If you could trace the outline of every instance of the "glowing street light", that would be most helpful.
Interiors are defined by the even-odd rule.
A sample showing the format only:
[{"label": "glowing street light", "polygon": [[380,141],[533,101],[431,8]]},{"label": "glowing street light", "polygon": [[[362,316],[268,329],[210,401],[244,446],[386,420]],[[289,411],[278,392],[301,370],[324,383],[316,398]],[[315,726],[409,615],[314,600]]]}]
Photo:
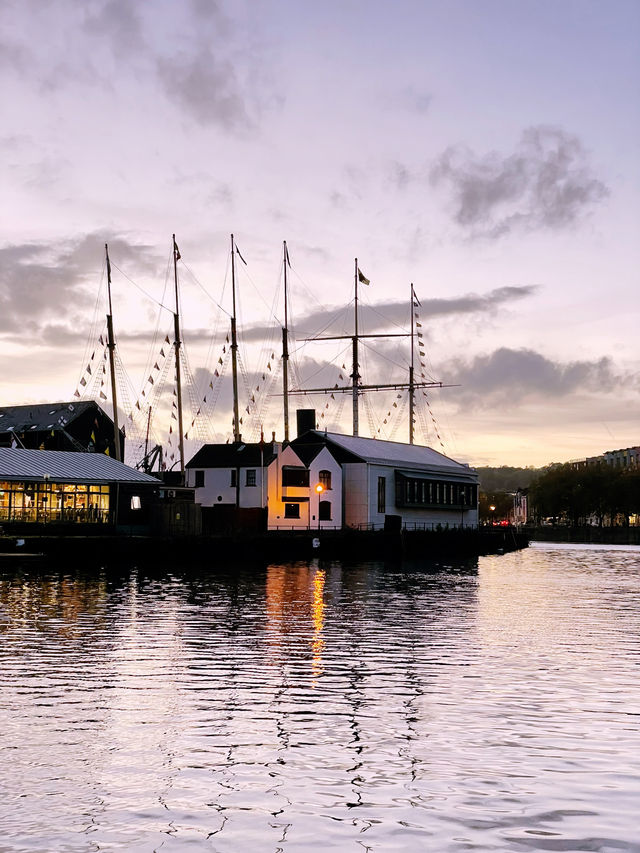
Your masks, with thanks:
[{"label": "glowing street light", "polygon": [[324,490],[324,486],[320,483],[315,486],[315,490],[318,496],[318,530],[320,530],[320,497]]}]

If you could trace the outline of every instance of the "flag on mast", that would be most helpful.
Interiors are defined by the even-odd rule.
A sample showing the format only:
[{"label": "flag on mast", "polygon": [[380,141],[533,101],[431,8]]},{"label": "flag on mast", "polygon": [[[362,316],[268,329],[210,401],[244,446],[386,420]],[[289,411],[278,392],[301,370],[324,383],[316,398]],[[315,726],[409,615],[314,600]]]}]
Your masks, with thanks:
[{"label": "flag on mast", "polygon": [[236,244],[236,252],[239,257],[244,264],[247,265],[247,263],[240,252],[240,251]]},{"label": "flag on mast", "polygon": [[362,284],[368,285],[370,284],[370,280],[366,277],[360,269],[358,266],[358,278],[359,282],[364,283]]}]

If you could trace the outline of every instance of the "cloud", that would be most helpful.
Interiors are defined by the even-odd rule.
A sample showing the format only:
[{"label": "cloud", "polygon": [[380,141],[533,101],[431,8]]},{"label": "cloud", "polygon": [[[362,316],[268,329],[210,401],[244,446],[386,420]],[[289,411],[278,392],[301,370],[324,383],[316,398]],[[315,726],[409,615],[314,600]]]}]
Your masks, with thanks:
[{"label": "cloud", "polygon": [[158,59],[157,68],[160,81],[168,97],[202,125],[219,125],[232,129],[247,128],[250,124],[243,95],[234,67],[228,60],[214,56],[213,52],[209,47],[201,46],[196,54],[185,54],[175,57]]},{"label": "cloud", "polygon": [[120,59],[128,59],[132,53],[144,52],[146,48],[142,23],[141,19],[133,3],[128,0],[108,0],[92,15],[88,15],[84,23],[84,30],[93,35],[98,35],[109,40],[114,56]]},{"label": "cloud", "polygon": [[592,361],[556,362],[533,350],[502,347],[491,353],[477,356],[469,360],[457,359],[444,366],[440,371],[443,382],[461,385],[457,398],[461,408],[492,408],[499,405],[511,408],[529,397],[546,401],[584,392],[619,392],[622,387],[629,385],[629,377],[616,371],[610,358],[605,357]]},{"label": "cloud", "polygon": [[[71,0],[61,0],[55,10],[25,3],[17,6],[11,20],[20,19],[20,27],[32,37],[0,42],[0,66],[37,79],[44,91],[75,89],[87,85],[112,92],[140,87],[147,98],[149,84],[159,88],[174,106],[203,126],[216,126],[235,131],[251,127],[262,106],[274,103],[260,45],[253,43],[250,50],[245,49],[247,40],[237,20],[223,12],[221,3],[198,0],[175,5],[170,14],[155,15],[152,6],[123,0],[92,0],[79,11]],[[36,52],[33,44],[46,37],[48,50]]]},{"label": "cloud", "polygon": [[109,243],[113,264],[131,261],[141,268],[151,271],[157,270],[156,260],[151,247],[131,242],[121,235],[106,232],[102,234],[89,234],[55,243],[25,243],[0,247],[0,334],[13,335],[23,343],[27,335],[42,337],[47,341],[75,340],[77,334],[75,322],[77,316],[96,300],[88,279],[102,261],[105,241]]},{"label": "cloud", "polygon": [[[537,285],[502,286],[484,294],[469,294],[448,299],[422,299],[418,310],[425,323],[429,318],[467,314],[491,314],[501,307],[533,295],[538,289]],[[350,307],[341,306],[313,311],[298,317],[295,326],[295,333],[298,338],[352,333],[352,315]],[[361,303],[359,309],[361,329],[371,333],[385,329],[399,332],[409,327],[409,309],[408,300],[383,302],[370,305]],[[262,324],[255,324],[244,329],[243,338],[247,341],[269,340],[272,335],[272,327]]]},{"label": "cloud", "polygon": [[525,130],[515,152],[506,156],[494,151],[479,157],[466,148],[458,146],[446,149],[430,171],[432,185],[444,184],[449,190],[454,202],[454,220],[474,236],[498,237],[515,230],[558,229],[576,224],[590,207],[600,202],[609,195],[609,188],[592,174],[586,153],[579,139],[557,127],[537,126]]},{"label": "cloud", "polygon": [[388,181],[393,187],[399,190],[404,190],[409,186],[412,181],[412,175],[408,168],[403,164],[397,161],[392,161],[388,169]]},{"label": "cloud", "polygon": [[433,97],[430,93],[416,89],[415,87],[410,85],[398,90],[389,91],[379,94],[377,100],[384,105],[387,110],[391,109],[414,113],[420,115],[425,115],[429,112],[432,103]]},{"label": "cloud", "polygon": [[26,46],[15,42],[4,40],[0,40],[0,71],[5,69],[17,73],[22,73],[29,68],[31,55]]}]

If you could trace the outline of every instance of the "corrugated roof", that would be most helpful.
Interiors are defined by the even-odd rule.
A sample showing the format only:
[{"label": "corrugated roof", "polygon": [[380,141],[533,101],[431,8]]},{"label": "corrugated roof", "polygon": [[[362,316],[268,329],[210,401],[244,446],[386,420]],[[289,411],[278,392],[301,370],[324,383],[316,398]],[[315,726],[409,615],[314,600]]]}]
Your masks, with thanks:
[{"label": "corrugated roof", "polygon": [[313,431],[317,437],[321,437],[356,455],[364,461],[392,465],[399,468],[408,467],[428,467],[432,469],[475,476],[475,472],[468,466],[451,459],[429,447],[382,440],[317,431]]},{"label": "corrugated roof", "polygon": [[76,483],[151,483],[159,485],[159,481],[155,478],[128,466],[104,454],[60,451],[50,451],[0,447],[0,479],[9,480],[29,480],[43,478],[45,474],[53,481]]},{"label": "corrugated roof", "polygon": [[40,431],[63,428],[87,409],[96,409],[100,408],[95,401],[82,401],[78,402],[64,402],[33,404],[16,406],[0,407],[0,432],[25,432],[31,430]]}]

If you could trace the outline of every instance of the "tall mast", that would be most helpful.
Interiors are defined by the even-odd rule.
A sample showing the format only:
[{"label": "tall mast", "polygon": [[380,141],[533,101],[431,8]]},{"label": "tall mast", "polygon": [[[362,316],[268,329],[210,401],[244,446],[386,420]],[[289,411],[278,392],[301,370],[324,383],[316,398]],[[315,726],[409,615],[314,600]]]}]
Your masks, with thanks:
[{"label": "tall mast", "polygon": [[107,244],[105,242],[105,247],[107,274],[108,306],[107,323],[107,330],[111,386],[113,409],[114,436],[115,456],[117,461],[122,461],[121,455],[121,447],[118,417],[117,393],[115,367],[115,342],[113,328],[112,308],[111,285],[111,270]]},{"label": "tall mast", "polygon": [[414,444],[414,422],[415,400],[414,367],[414,286],[411,282],[410,316],[411,324],[411,339],[410,343],[411,349],[411,361],[409,371],[409,444]]},{"label": "tall mast", "polygon": [[358,436],[359,432],[358,389],[360,377],[358,367],[358,261],[355,257],[355,271],[354,275],[355,285],[355,299],[354,301],[355,315],[353,343],[353,362],[351,378],[352,378],[352,396],[353,418],[353,435]]},{"label": "tall mast", "polygon": [[176,383],[178,414],[179,448],[180,460],[180,469],[182,477],[184,477],[184,438],[182,404],[181,370],[180,357],[181,339],[180,332],[179,309],[179,299],[177,265],[177,261],[181,257],[176,243],[175,234],[172,235],[173,243],[174,278],[175,290],[174,336]]},{"label": "tall mast", "polygon": [[283,371],[283,406],[284,428],[284,441],[289,442],[289,411],[288,388],[288,363],[289,359],[288,344],[288,305],[287,282],[287,276],[288,254],[286,241],[283,241],[284,294],[284,326],[282,331]]},{"label": "tall mast", "polygon": [[231,258],[232,280],[232,289],[233,311],[231,321],[231,335],[232,339],[231,343],[232,365],[233,397],[234,437],[234,441],[238,443],[241,441],[239,418],[238,399],[237,356],[238,345],[237,341],[236,320],[236,295],[235,272],[235,247],[233,234],[231,234]]}]

